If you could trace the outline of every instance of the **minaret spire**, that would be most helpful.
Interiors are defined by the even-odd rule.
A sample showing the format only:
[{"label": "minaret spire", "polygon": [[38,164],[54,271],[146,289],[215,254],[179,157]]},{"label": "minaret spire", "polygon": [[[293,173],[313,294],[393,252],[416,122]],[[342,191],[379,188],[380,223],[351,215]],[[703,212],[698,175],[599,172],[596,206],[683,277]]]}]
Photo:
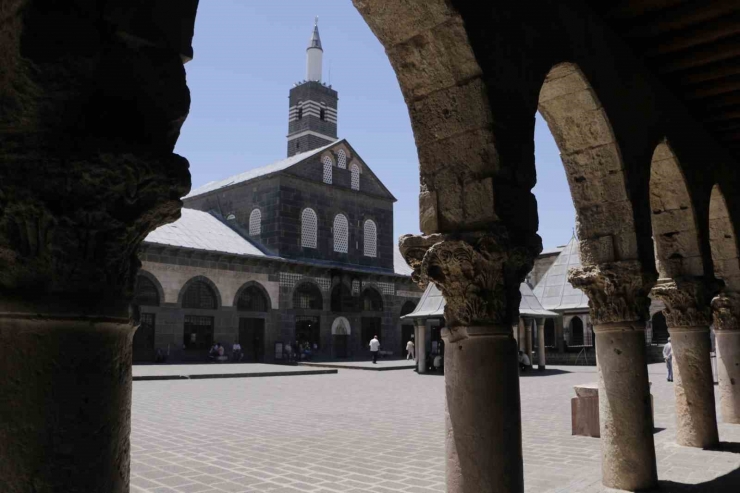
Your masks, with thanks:
[{"label": "minaret spire", "polygon": [[319,34],[318,25],[318,16],[316,16],[314,28],[307,49],[307,75],[306,80],[311,81],[322,81],[322,67],[323,51]]}]

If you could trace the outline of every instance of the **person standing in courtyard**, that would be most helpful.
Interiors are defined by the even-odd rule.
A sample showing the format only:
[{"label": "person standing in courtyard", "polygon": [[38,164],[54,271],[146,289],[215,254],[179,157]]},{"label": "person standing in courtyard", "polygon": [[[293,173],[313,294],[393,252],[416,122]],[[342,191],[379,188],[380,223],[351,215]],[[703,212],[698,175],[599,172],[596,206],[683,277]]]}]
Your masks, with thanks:
[{"label": "person standing in courtyard", "polygon": [[370,341],[369,345],[373,360],[373,364],[377,364],[377,358],[380,345],[380,343],[377,337],[377,335],[375,335],[373,339]]},{"label": "person standing in courtyard", "polygon": [[672,349],[671,338],[669,337],[665,346],[663,350],[663,356],[666,363],[667,371],[668,371],[667,380],[669,382],[673,382],[672,354]]},{"label": "person standing in courtyard", "polygon": [[409,340],[407,343],[406,347],[407,353],[407,360],[412,359],[410,360],[415,360],[415,346],[413,341]]}]

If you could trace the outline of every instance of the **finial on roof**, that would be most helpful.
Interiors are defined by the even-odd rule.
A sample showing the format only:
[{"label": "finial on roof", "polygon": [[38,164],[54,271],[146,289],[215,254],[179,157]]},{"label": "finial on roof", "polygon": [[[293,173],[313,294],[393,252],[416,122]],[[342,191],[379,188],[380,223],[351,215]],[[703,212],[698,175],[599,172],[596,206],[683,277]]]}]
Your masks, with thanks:
[{"label": "finial on roof", "polygon": [[319,16],[316,16],[315,19],[315,27],[317,27],[319,18]]},{"label": "finial on roof", "polygon": [[319,34],[318,25],[318,15],[315,18],[315,24],[314,28],[309,44],[308,49],[315,48],[322,50],[321,42]]}]

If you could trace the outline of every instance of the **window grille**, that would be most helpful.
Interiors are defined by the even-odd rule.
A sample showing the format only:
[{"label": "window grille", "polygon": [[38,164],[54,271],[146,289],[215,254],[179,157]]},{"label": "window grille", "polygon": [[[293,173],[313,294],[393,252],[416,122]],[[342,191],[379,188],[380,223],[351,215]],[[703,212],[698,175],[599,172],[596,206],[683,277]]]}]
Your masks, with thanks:
[{"label": "window grille", "polygon": [[210,286],[205,281],[194,281],[187,289],[183,297],[182,308],[203,309],[217,309],[217,302],[215,294]]},{"label": "window grille", "polygon": [[354,190],[360,190],[360,170],[358,164],[352,164],[350,168],[351,174],[351,188]]},{"label": "window grille", "polygon": [[340,149],[337,153],[337,164],[338,168],[342,169],[346,169],[346,154],[344,150]]},{"label": "window grille", "polygon": [[323,182],[327,184],[332,184],[332,172],[333,164],[332,160],[329,156],[325,156],[322,158],[323,168]]},{"label": "window grille", "polygon": [[369,219],[364,222],[364,255],[370,257],[377,257],[377,231],[376,224],[371,220]]},{"label": "window grille", "polygon": [[334,252],[347,253],[348,251],[348,219],[342,214],[338,214],[334,220],[333,234],[334,238]]},{"label": "window grille", "polygon": [[249,236],[259,236],[261,233],[261,212],[259,209],[255,209],[250,213],[249,226]]},{"label": "window grille", "polygon": [[154,283],[149,279],[140,275],[137,277],[135,290],[134,303],[139,306],[159,306],[159,294]]},{"label": "window grille", "polygon": [[301,225],[301,243],[302,247],[311,248],[317,248],[317,216],[314,210],[307,208],[302,212]]},{"label": "window grille", "polygon": [[323,299],[319,290],[315,285],[306,283],[299,286],[295,291],[293,302],[293,308],[312,309],[321,310],[323,307]]},{"label": "window grille", "polygon": [[237,302],[237,310],[244,311],[266,312],[268,309],[268,301],[260,289],[255,286],[249,286],[242,291]]},{"label": "window grille", "polygon": [[207,349],[211,347],[213,343],[214,323],[213,317],[196,316],[192,315],[185,315],[183,340],[185,349]]}]

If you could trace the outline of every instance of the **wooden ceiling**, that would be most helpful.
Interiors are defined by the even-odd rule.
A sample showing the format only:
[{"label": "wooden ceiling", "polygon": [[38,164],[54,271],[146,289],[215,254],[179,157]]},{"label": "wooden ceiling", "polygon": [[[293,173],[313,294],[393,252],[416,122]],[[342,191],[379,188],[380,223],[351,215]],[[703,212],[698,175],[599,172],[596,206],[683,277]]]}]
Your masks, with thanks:
[{"label": "wooden ceiling", "polygon": [[740,0],[588,0],[591,7],[629,44],[669,89],[682,99],[696,118],[740,161]]}]

